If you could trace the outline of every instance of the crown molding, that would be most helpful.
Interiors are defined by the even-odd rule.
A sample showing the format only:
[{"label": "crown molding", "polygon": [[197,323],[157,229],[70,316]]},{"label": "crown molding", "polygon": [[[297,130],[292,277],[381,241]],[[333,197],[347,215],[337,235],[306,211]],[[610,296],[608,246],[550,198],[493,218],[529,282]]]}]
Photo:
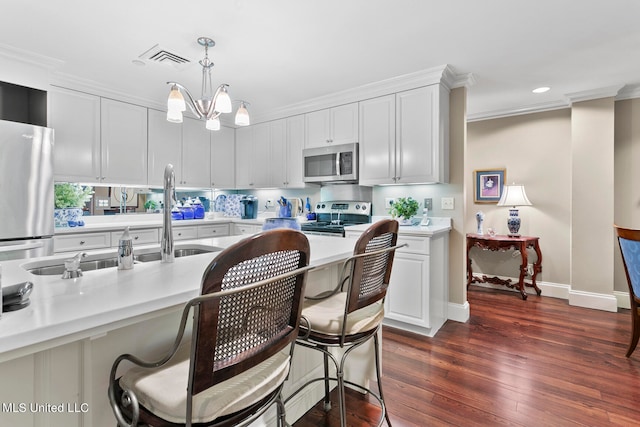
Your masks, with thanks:
[{"label": "crown molding", "polygon": [[640,85],[625,85],[619,92],[616,97],[616,100],[623,100],[636,98],[640,98]]},{"label": "crown molding", "polygon": [[616,97],[624,85],[617,85],[603,88],[598,88],[584,91],[569,93],[564,96],[572,103],[586,101],[610,97]]},{"label": "crown molding", "polygon": [[55,69],[63,65],[65,62],[61,60],[21,49],[18,49],[4,44],[0,44],[0,56],[4,57],[11,60],[37,66],[47,70]]},{"label": "crown molding", "polygon": [[494,119],[520,115],[531,114],[540,112],[556,110],[570,107],[570,103],[566,101],[552,101],[554,102],[543,103],[500,110],[470,114],[467,115],[467,122],[472,122],[476,121]]},{"label": "crown molding", "polygon": [[448,89],[465,85],[474,80],[471,74],[460,75],[456,74],[454,69],[448,65],[442,65],[432,68],[418,71],[363,85],[318,97],[277,109],[272,110],[267,113],[257,114],[252,119],[252,124],[273,120],[350,103],[425,86],[436,84],[441,84]]}]

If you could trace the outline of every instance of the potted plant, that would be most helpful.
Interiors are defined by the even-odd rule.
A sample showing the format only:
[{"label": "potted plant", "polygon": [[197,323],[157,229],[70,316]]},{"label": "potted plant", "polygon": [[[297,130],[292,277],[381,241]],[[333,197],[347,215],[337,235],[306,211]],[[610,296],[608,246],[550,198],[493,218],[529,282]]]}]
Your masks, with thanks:
[{"label": "potted plant", "polygon": [[145,208],[147,212],[155,212],[158,208],[158,203],[154,200],[147,200],[144,205],[144,209]]},{"label": "potted plant", "polygon": [[401,225],[408,225],[413,224],[412,217],[418,213],[419,205],[417,201],[410,197],[406,198],[401,197],[396,199],[393,203],[390,208],[390,213],[393,218],[398,218]]},{"label": "potted plant", "polygon": [[54,208],[54,221],[55,227],[79,226],[84,224],[81,219],[83,214],[82,207],[91,199],[93,192],[92,187],[84,187],[78,184],[68,183],[55,184]]}]

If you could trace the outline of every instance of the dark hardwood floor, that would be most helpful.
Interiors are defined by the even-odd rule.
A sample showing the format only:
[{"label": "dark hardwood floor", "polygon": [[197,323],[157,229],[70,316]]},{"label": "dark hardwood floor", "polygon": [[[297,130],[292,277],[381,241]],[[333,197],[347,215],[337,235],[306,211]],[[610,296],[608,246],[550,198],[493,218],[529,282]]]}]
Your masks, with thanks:
[{"label": "dark hardwood floor", "polygon": [[[631,323],[628,309],[614,313],[569,306],[566,300],[531,295],[525,302],[516,293],[473,286],[469,289],[470,319],[467,323],[448,321],[432,339],[384,327],[383,332],[383,370],[384,392],[392,422],[395,427],[412,426],[627,426],[640,425],[640,347],[628,360],[625,355],[630,335]],[[377,421],[379,409],[366,398],[350,390],[347,404],[349,426],[371,426]],[[328,415],[317,405],[296,423],[294,427],[339,426],[336,403]]]}]

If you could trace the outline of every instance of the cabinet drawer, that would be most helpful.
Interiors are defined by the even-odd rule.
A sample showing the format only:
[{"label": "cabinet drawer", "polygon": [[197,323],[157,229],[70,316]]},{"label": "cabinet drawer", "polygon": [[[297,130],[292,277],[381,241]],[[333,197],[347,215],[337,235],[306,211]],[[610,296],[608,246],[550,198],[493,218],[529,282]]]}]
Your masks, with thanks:
[{"label": "cabinet drawer", "polygon": [[[158,229],[154,228],[155,229],[150,229],[130,230],[129,233],[133,241],[133,245],[146,244],[151,244],[159,242],[159,233]],[[112,246],[116,247],[119,243],[120,238],[122,237],[123,231],[111,232],[111,238]]]},{"label": "cabinet drawer", "polygon": [[198,237],[197,226],[189,226],[185,227],[173,227],[173,236],[174,240],[178,240],[197,239]]},{"label": "cabinet drawer", "polygon": [[234,235],[253,234],[257,233],[261,231],[262,227],[258,225],[242,224],[233,224],[234,230]]},{"label": "cabinet drawer", "polygon": [[408,244],[408,246],[399,249],[398,252],[421,254],[429,255],[430,251],[430,238],[426,237],[411,236],[405,235],[398,235],[397,245],[404,244]]},{"label": "cabinet drawer", "polygon": [[54,236],[54,252],[59,253],[57,252],[79,251],[96,249],[109,248],[111,245],[111,233],[107,232],[99,232],[95,233],[59,235]]},{"label": "cabinet drawer", "polygon": [[229,224],[222,224],[218,225],[205,225],[197,227],[197,238],[205,238],[225,236],[229,236]]}]

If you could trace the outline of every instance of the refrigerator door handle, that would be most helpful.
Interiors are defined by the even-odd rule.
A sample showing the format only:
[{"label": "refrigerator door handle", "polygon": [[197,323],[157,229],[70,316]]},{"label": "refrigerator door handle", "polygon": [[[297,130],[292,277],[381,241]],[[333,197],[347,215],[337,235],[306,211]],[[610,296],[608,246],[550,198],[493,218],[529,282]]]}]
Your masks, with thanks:
[{"label": "refrigerator door handle", "polygon": [[13,252],[27,250],[32,249],[41,248],[44,246],[42,242],[36,242],[34,243],[29,243],[20,245],[16,245],[0,246],[0,253],[7,252]]}]

